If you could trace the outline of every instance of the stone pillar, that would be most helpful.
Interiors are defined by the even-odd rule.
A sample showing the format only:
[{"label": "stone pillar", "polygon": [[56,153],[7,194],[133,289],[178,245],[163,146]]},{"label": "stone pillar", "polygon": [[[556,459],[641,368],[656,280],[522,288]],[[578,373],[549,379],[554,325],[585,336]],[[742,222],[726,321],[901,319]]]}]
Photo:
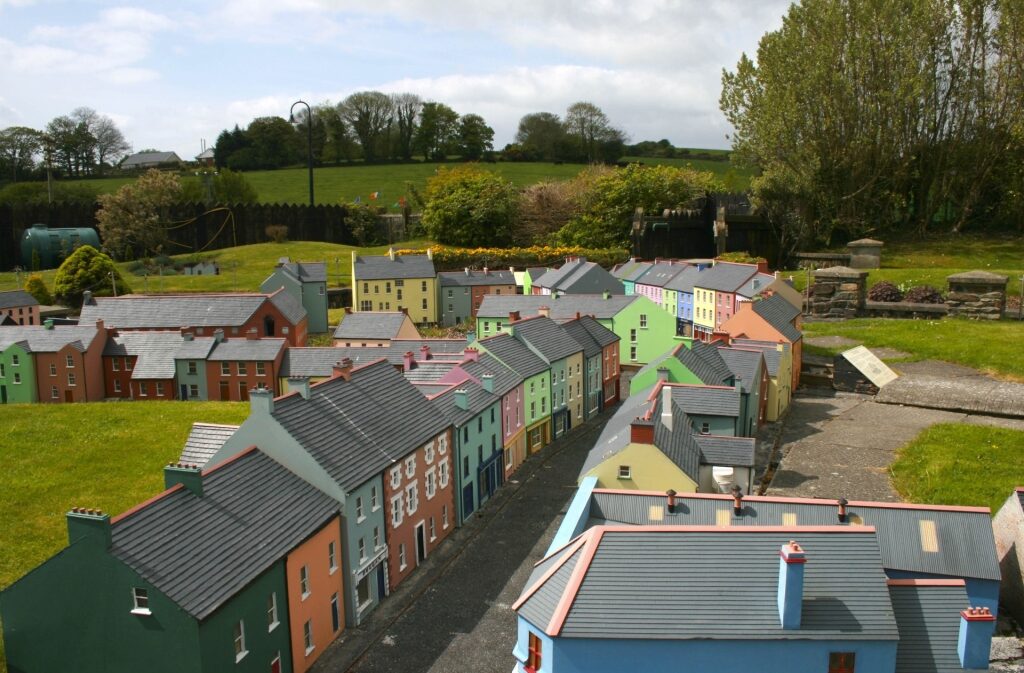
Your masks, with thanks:
[{"label": "stone pillar", "polygon": [[976,270],[947,276],[948,288],[946,302],[949,316],[959,316],[976,319],[999,320],[1005,311],[1008,277],[984,271]]},{"label": "stone pillar", "polygon": [[815,316],[839,318],[853,318],[864,309],[866,298],[866,284],[868,272],[846,267],[831,267],[814,271],[814,283],[810,293],[810,313]]},{"label": "stone pillar", "polygon": [[846,244],[850,254],[850,267],[857,269],[876,269],[880,268],[880,264],[881,250],[883,246],[883,242],[871,239],[860,239]]}]

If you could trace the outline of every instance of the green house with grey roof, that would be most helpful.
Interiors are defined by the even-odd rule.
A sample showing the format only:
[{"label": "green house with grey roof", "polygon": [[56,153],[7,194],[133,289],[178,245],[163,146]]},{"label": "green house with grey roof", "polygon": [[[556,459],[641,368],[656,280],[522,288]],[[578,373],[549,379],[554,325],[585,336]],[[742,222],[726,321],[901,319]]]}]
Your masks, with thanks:
[{"label": "green house with grey roof", "polygon": [[309,333],[326,333],[328,328],[327,267],[325,262],[292,262],[287,256],[279,259],[270,276],[261,283],[260,291],[268,294],[282,288],[298,302],[302,305],[306,312],[308,320],[307,327]]},{"label": "green house with grey roof", "polygon": [[0,340],[0,389],[0,404],[8,404],[29,403],[38,401],[38,395],[35,368],[35,360],[29,343],[25,338],[16,340]]},{"label": "green house with grey roof", "polygon": [[475,342],[475,346],[489,354],[518,375],[523,381],[523,405],[526,430],[527,450],[530,454],[537,452],[551,441],[551,395],[550,384],[551,376],[549,366],[544,360],[523,343],[506,332]]},{"label": "green house with grey roof", "polygon": [[204,471],[176,464],[165,469],[165,492],[115,517],[96,510],[76,508],[67,513],[68,546],[4,590],[0,598],[8,670],[13,672],[74,671],[81,673],[199,673],[293,671],[285,558],[310,536],[336,522],[341,505],[254,447],[223,464]]}]

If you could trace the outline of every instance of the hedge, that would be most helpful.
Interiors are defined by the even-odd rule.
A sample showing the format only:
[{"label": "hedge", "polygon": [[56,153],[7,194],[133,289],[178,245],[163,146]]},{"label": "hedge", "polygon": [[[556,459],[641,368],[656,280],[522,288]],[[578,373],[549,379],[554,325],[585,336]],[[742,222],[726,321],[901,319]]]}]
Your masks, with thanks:
[{"label": "hedge", "polygon": [[[517,268],[559,266],[564,263],[567,257],[582,257],[609,269],[616,264],[625,261],[630,257],[626,249],[589,249],[578,247],[561,246],[557,247],[543,246],[500,248],[462,248],[442,246],[432,247],[435,268],[439,271],[451,271],[466,268],[479,268],[488,267],[494,269],[513,267]],[[423,254],[423,250],[398,249],[395,254]]]}]

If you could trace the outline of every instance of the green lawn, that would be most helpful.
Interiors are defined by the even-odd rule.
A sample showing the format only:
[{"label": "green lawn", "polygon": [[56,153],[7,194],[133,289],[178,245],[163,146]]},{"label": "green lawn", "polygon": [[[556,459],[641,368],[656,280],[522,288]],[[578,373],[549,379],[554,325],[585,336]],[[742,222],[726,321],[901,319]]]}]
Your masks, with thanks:
[{"label": "green lawn", "polygon": [[987,506],[995,512],[1003,504],[1014,488],[1024,483],[1024,464],[1020,461],[1024,451],[1024,432],[999,428],[959,424],[939,424],[931,427],[923,432],[912,442],[898,452],[897,459],[890,469],[894,486],[905,501],[949,505]]},{"label": "green lawn", "polygon": [[[1024,381],[1024,360],[1020,353],[1020,342],[1024,329],[1024,324],[1007,321],[992,322],[945,318],[938,320],[857,319],[840,322],[804,322],[804,337],[836,335],[856,340],[870,347],[887,347],[910,353],[912,360],[933,359],[951,362],[974,368],[1001,378]],[[808,346],[808,353],[834,354],[847,348],[826,349]]]},{"label": "green lawn", "polygon": [[248,416],[248,403],[192,402],[111,402],[99,403],[14,405],[0,406],[0,453],[4,460],[4,470],[0,474],[0,509],[7,513],[0,522],[0,589],[6,586],[66,546],[65,512],[73,506],[94,507],[115,515],[163,490],[162,467],[178,457],[193,421],[238,424]]}]

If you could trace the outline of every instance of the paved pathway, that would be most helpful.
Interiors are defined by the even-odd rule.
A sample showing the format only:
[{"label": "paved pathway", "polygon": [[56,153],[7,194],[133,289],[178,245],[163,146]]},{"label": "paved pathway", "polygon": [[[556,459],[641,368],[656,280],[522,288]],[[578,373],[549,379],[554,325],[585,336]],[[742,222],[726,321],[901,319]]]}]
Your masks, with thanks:
[{"label": "paved pathway", "polygon": [[332,645],[312,669],[316,673],[351,671],[361,673],[440,673],[444,672],[507,673],[512,669],[516,622],[510,606],[519,595],[535,563],[545,552],[576,487],[576,478],[589,449],[612,414],[611,410],[530,458],[515,476],[463,527],[459,529],[359,627],[347,630],[341,640]]}]

